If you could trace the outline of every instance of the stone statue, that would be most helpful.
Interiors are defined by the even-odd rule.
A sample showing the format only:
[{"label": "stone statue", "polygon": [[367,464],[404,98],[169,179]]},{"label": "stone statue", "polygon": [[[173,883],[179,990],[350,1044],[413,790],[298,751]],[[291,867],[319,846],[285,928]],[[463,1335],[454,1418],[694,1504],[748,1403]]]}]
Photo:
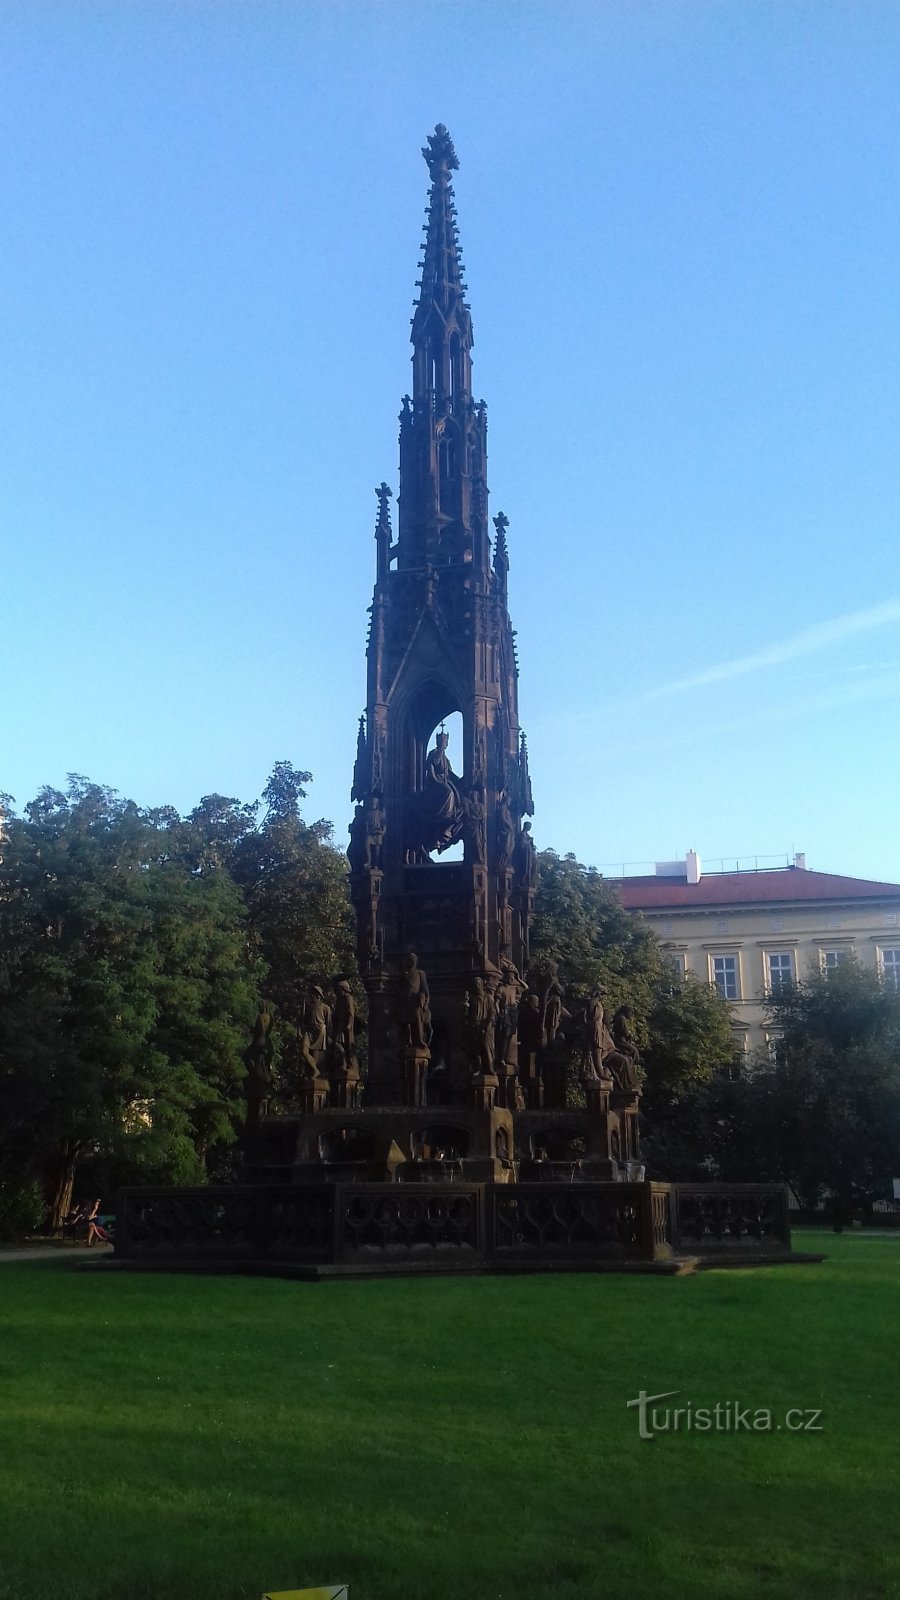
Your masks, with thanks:
[{"label": "stone statue", "polygon": [[326,1051],[331,1023],[332,1012],[325,1000],[322,988],[313,984],[304,1012],[301,1035],[300,1053],[306,1075],[314,1077],[319,1074],[320,1064]]},{"label": "stone statue", "polygon": [[611,1030],[615,1053],[610,1059],[618,1087],[627,1090],[637,1089],[640,1084],[640,1075],[641,1059],[632,1028],[633,1008],[629,1005],[622,1005],[615,1014],[612,1021]]},{"label": "stone statue", "polygon": [[356,1006],[349,981],[345,979],[337,979],[334,984],[335,998],[332,1014],[332,1041],[341,1047],[347,1062],[351,1061],[355,1052],[355,1026]]},{"label": "stone statue", "polygon": [[366,839],[366,865],[368,870],[381,870],[382,843],[385,831],[385,814],[378,793],[373,793],[368,802],[365,813]]},{"label": "stone statue", "polygon": [[273,1018],[266,1005],[265,1001],[261,1001],[249,1044],[244,1054],[247,1073],[244,1083],[244,1092],[247,1103],[247,1124],[256,1123],[266,1115],[267,1103],[273,1084],[274,1044],[271,1037]]},{"label": "stone statue", "polygon": [[558,977],[558,970],[556,961],[548,960],[546,973],[541,988],[541,993],[544,1025],[547,1043],[552,1045],[562,1024],[570,1015],[563,1003],[563,989]]},{"label": "stone statue", "polygon": [[347,853],[352,873],[381,869],[381,851],[385,828],[385,817],[379,795],[373,794],[365,805],[357,804],[353,818],[349,826],[350,842]]},{"label": "stone statue", "polygon": [[611,1081],[611,1074],[605,1062],[614,1050],[614,1044],[606,1027],[603,1000],[604,991],[598,986],[593,989],[586,1003],[583,1017],[584,1035],[583,1075],[591,1079]]},{"label": "stone statue", "polygon": [[441,853],[460,837],[463,823],[463,807],[458,781],[446,753],[450,736],[444,732],[438,732],[435,745],[426,758],[423,789],[414,797],[417,842],[427,851],[434,849]]},{"label": "stone statue", "polygon": [[537,859],[535,846],[531,834],[531,823],[525,820],[518,840],[517,863],[518,871],[521,882],[526,889],[532,890],[536,887],[537,877]]},{"label": "stone statue", "polygon": [[473,1071],[477,1075],[489,1075],[494,1073],[496,1011],[494,997],[481,977],[475,976],[470,979],[465,998],[465,1030],[470,1061]]},{"label": "stone statue", "polygon": [[520,1058],[524,1066],[529,1067],[529,1076],[535,1076],[540,1054],[547,1041],[540,996],[530,991],[519,1004],[518,1029],[520,1049]]},{"label": "stone statue", "polygon": [[431,1039],[431,1023],[430,996],[426,974],[418,965],[415,952],[408,952],[404,960],[400,1007],[402,1039],[404,1044],[419,1050],[427,1050]]},{"label": "stone statue", "polygon": [[501,978],[496,994],[497,1026],[497,1041],[496,1060],[508,1067],[516,1068],[518,1064],[518,1035],[519,1001],[526,987],[522,981],[514,964],[508,957],[501,959]]},{"label": "stone statue", "polygon": [[469,843],[472,861],[477,864],[484,864],[486,857],[486,844],[485,807],[479,791],[473,787],[468,790],[463,797],[464,818],[463,829],[464,838]]},{"label": "stone statue", "polygon": [[507,795],[504,789],[500,794],[497,807],[497,874],[502,874],[512,866],[516,842],[516,830]]},{"label": "stone statue", "polygon": [[357,804],[353,818],[349,825],[350,842],[347,851],[351,872],[359,873],[367,869],[368,858],[368,849],[367,840],[368,828],[363,804]]}]

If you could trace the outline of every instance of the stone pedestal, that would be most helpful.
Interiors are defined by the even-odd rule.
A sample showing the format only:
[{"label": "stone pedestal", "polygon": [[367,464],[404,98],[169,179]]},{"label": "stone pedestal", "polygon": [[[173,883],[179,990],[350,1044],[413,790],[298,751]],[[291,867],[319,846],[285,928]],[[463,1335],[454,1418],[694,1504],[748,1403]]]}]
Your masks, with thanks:
[{"label": "stone pedestal", "polygon": [[360,1091],[360,1075],[358,1066],[355,1060],[341,1068],[332,1071],[329,1078],[329,1103],[332,1107],[340,1109],[354,1109],[359,1105]]},{"label": "stone pedestal", "polygon": [[425,1047],[407,1046],[402,1052],[402,1093],[403,1103],[408,1106],[424,1107],[426,1103],[426,1080],[430,1057],[430,1051]]},{"label": "stone pedestal", "polygon": [[[503,1107],[481,1105],[474,1120],[472,1143],[469,1156],[461,1163],[463,1177],[470,1182],[511,1182],[514,1171],[514,1126],[512,1113]],[[481,1091],[489,1094],[493,1092],[489,1085]]]},{"label": "stone pedestal", "polygon": [[472,1104],[476,1110],[493,1111],[497,1104],[499,1081],[495,1073],[476,1073],[472,1080]]},{"label": "stone pedestal", "polygon": [[298,1093],[298,1098],[300,1114],[304,1116],[312,1115],[324,1108],[328,1103],[331,1085],[328,1078],[318,1074],[314,1077],[306,1076],[302,1079]]}]

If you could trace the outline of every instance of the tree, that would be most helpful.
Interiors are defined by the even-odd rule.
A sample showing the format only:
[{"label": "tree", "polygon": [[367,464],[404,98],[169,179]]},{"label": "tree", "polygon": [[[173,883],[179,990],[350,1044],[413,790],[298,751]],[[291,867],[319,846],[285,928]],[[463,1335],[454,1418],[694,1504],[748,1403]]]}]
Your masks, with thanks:
[{"label": "tree", "polygon": [[296,1022],[304,988],[311,980],[325,983],[342,974],[357,982],[352,908],[349,899],[348,868],[345,855],[334,847],[332,825],[323,819],[307,825],[299,809],[312,775],[281,761],[275,765],[263,794],[262,823],[241,833],[230,854],[229,869],[244,898],[250,928],[267,971],[266,995],[282,1018]]},{"label": "tree", "polygon": [[837,1214],[845,1217],[854,1206],[866,1206],[890,1193],[890,1179],[900,1171],[900,993],[852,961],[831,971],[813,976],[772,996],[768,1007],[770,1024],[779,1037],[775,1059],[762,1062],[747,1080],[744,1141],[756,1172],[788,1182],[810,1207],[830,1193]]},{"label": "tree", "polygon": [[900,1171],[900,994],[852,963],[826,975],[818,975],[773,995],[768,1006],[770,1026],[780,1036],[772,1055],[763,1054],[739,1072],[718,1073],[674,1102],[660,1122],[650,1122],[650,1139],[655,1167],[665,1176],[684,1179],[717,1177],[723,1181],[785,1181],[810,1209],[828,1196],[838,1219],[890,1193],[890,1179]]},{"label": "tree", "polygon": [[200,1176],[209,1142],[233,1139],[240,1106],[241,1054],[255,1009],[259,970],[250,952],[240,896],[228,878],[198,875],[160,849],[160,822],[113,792],[73,775],[65,793],[44,788],[20,818],[10,818],[0,873],[0,1149],[6,1169],[25,1172],[42,1160],[53,1225],[58,1226],[70,1202],[76,1165],[84,1152],[99,1150],[127,1157],[136,1149],[157,1174]]},{"label": "tree", "polygon": [[548,849],[540,853],[532,950],[535,959],[550,957],[559,963],[561,977],[573,993],[583,996],[598,982],[606,989],[606,1008],[613,1012],[623,1003],[633,1006],[647,1077],[644,1103],[649,1126],[653,1116],[733,1058],[730,1010],[714,989],[689,978],[673,979],[673,970],[658,939],[639,917],[623,909],[614,885],[570,855],[562,857]]}]

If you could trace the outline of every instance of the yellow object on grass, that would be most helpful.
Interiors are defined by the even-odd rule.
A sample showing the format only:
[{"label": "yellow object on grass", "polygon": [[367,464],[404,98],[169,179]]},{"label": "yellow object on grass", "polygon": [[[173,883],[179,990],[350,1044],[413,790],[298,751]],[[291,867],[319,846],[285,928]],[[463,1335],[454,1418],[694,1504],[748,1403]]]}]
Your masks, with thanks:
[{"label": "yellow object on grass", "polygon": [[286,1591],[268,1591],[261,1600],[348,1600],[348,1585],[337,1585]]}]

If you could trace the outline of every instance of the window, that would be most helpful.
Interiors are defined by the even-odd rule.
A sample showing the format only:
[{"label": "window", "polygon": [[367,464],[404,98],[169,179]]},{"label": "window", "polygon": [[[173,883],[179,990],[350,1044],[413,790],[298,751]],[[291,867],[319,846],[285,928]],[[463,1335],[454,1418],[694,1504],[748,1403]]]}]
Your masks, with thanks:
[{"label": "window", "polygon": [[715,955],[710,958],[713,983],[724,999],[731,1001],[737,1000],[739,996],[738,955]]},{"label": "window", "polygon": [[880,953],[882,975],[886,984],[900,990],[900,948],[883,948]]},{"label": "window", "polygon": [[850,959],[851,951],[848,947],[821,951],[820,958],[823,971],[827,974],[835,970]]},{"label": "window", "polygon": [[765,1037],[766,1047],[770,1061],[775,1065],[782,1066],[786,1065],[786,1049],[783,1036],[777,1032],[766,1032]]},{"label": "window", "polygon": [[766,954],[767,976],[767,985],[769,993],[774,995],[782,992],[792,984],[794,976],[793,967],[793,955],[788,952],[773,952]]}]

